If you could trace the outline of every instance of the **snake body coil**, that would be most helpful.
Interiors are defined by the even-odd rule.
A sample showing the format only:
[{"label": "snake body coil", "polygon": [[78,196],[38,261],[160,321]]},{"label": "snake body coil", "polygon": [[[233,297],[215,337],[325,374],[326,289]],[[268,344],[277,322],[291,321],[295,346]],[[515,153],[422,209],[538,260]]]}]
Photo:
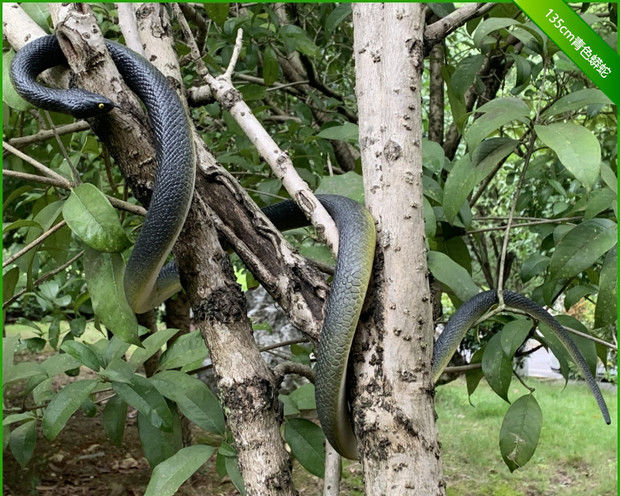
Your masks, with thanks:
[{"label": "snake body coil", "polygon": [[[193,146],[186,114],[181,102],[162,74],[143,58],[121,45],[106,40],[106,46],[126,83],[140,98],[146,106],[156,142],[158,164],[152,198],[145,221],[126,269],[125,288],[129,304],[137,313],[149,310],[179,289],[178,274],[174,263],[163,265],[182,227],[191,202],[195,176]],[[346,396],[346,385],[348,358],[370,277],[375,247],[375,231],[373,219],[365,208],[355,201],[335,195],[317,195],[319,200],[335,220],[339,234],[339,251],[317,354],[316,373],[316,398],[319,420],[330,444],[342,455],[348,458],[358,458],[357,447]],[[11,67],[11,77],[18,93],[33,104],[43,108],[68,113],[80,118],[93,117],[111,110],[116,105],[103,96],[80,89],[59,90],[48,88],[37,83],[36,78],[44,69],[67,63],[55,36],[51,35],[32,41],[16,54]],[[452,317],[435,344],[432,371],[433,383],[439,378],[467,331],[484,313],[498,302],[496,291],[486,291],[479,294],[463,304]],[[543,308],[521,295],[504,290],[503,299],[508,306],[525,312],[535,319],[548,325],[566,348],[590,387],[607,423],[610,418],[599,388],[584,359],[564,328]],[[307,220],[295,203],[289,200],[263,208],[264,212],[277,228],[284,230],[307,225]]]}]

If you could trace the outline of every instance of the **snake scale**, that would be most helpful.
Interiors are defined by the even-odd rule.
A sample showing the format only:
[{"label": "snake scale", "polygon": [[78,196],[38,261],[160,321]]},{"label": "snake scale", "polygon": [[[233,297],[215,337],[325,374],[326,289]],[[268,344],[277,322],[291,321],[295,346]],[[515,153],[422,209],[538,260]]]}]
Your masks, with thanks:
[{"label": "snake scale", "polygon": [[[127,85],[144,102],[153,131],[157,153],[157,167],[152,196],[144,223],[126,268],[124,281],[127,300],[137,313],[151,309],[180,288],[176,266],[165,262],[183,225],[191,202],[195,176],[194,153],[187,114],[175,92],[161,73],[145,59],[122,45],[106,40],[106,47]],[[373,219],[365,208],[355,201],[336,195],[318,195],[318,199],[334,219],[338,229],[340,246],[320,340],[316,353],[316,401],[319,420],[329,442],[343,456],[354,459],[359,457],[346,394],[346,384],[349,353],[370,278],[375,245],[375,229]],[[52,89],[37,83],[37,76],[46,69],[68,63],[54,34],[31,41],[15,55],[11,68],[11,76],[15,89],[24,99],[41,108],[67,113],[79,118],[98,117],[118,106],[104,96],[81,89]],[[464,302],[451,318],[434,345],[432,379],[436,382],[469,328],[498,302],[497,291],[485,291]],[[504,290],[503,299],[508,307],[519,310],[548,325],[565,347],[587,382],[602,412],[605,422],[610,423],[609,413],[598,386],[583,357],[565,329],[543,308],[520,294]],[[285,230],[309,224],[301,211],[291,200],[264,207],[263,211],[279,230]]]}]

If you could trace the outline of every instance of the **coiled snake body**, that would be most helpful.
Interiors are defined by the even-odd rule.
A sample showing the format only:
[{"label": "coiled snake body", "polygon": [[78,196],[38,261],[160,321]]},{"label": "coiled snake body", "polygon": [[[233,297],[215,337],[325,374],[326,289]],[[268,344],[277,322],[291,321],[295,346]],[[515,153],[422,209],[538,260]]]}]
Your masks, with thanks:
[{"label": "coiled snake body", "polygon": [[[157,168],[152,196],[146,218],[125,271],[125,289],[128,302],[137,314],[149,310],[180,289],[175,264],[163,265],[183,225],[191,202],[195,177],[194,154],[188,118],[180,100],[163,75],[146,60],[124,46],[106,40],[106,46],[126,83],[140,98],[146,107],[156,143],[157,155]],[[340,246],[320,340],[317,350],[316,377],[316,397],[319,420],[329,442],[342,455],[348,458],[358,458],[358,453],[346,393],[346,382],[349,353],[370,277],[375,245],[374,222],[366,209],[354,200],[334,195],[319,195],[318,199],[326,208],[337,224]],[[59,90],[45,87],[35,80],[44,69],[59,65],[66,65],[66,59],[54,34],[33,40],[17,53],[11,65],[11,77],[17,92],[28,101],[41,108],[67,113],[79,118],[95,117],[109,111],[117,105],[100,95],[77,88]],[[479,294],[463,304],[452,317],[434,347],[432,376],[434,383],[440,376],[468,329],[499,300],[495,291],[487,291]],[[505,290],[502,296],[506,305],[529,314],[532,318],[548,325],[566,348],[590,387],[607,423],[610,418],[599,388],[584,359],[565,329],[543,308],[521,295]],[[309,224],[302,212],[292,201],[288,200],[262,209],[267,216],[281,231]]]}]

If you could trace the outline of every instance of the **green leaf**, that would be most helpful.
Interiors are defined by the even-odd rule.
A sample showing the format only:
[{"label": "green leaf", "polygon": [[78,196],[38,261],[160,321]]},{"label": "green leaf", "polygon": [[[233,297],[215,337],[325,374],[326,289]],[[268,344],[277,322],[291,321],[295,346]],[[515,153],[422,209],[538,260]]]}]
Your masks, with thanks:
[{"label": "green leaf", "polygon": [[209,18],[213,20],[215,24],[221,27],[223,26],[228,16],[230,4],[228,3],[207,2],[209,3],[203,3],[202,5],[206,12]]},{"label": "green leaf", "polygon": [[617,194],[617,185],[618,181],[615,173],[608,164],[607,162],[603,161],[601,164],[601,168],[600,173],[604,183],[615,193]]},{"label": "green leaf", "polygon": [[3,274],[2,279],[2,299],[3,303],[4,303],[13,296],[15,288],[19,279],[20,273],[19,267],[13,267]]},{"label": "green leaf", "polygon": [[35,413],[31,411],[17,414],[11,414],[2,418],[2,425],[10,425],[14,423],[20,422],[24,420],[32,420],[36,419]]},{"label": "green leaf", "polygon": [[583,297],[595,292],[595,288],[592,286],[587,286],[579,285],[573,287],[567,291],[564,296],[564,306],[565,310],[569,310],[572,306],[579,302]]},{"label": "green leaf", "polygon": [[235,457],[224,457],[224,462],[226,471],[232,483],[242,496],[246,496],[246,492],[244,483],[243,478],[238,466],[238,459],[235,455]]},{"label": "green leaf", "polygon": [[522,100],[515,98],[500,98],[487,103],[476,110],[476,112],[485,112],[481,116],[476,119],[467,129],[464,134],[469,150],[475,150],[482,140],[494,132],[499,128],[515,120],[526,122],[529,118],[530,109]]},{"label": "green leaf", "polygon": [[112,384],[113,389],[121,399],[144,415],[151,423],[155,428],[160,429],[166,432],[171,432],[173,427],[173,416],[165,400],[147,378],[134,374],[130,384],[114,382]]},{"label": "green leaf", "polygon": [[265,86],[269,87],[278,79],[279,71],[279,65],[276,53],[271,46],[267,46],[264,50],[263,55],[263,77]]},{"label": "green leaf", "polygon": [[117,213],[104,194],[95,186],[86,182],[74,188],[63,206],[63,217],[74,234],[90,247],[98,251],[113,253],[120,252],[131,245],[122,227]]},{"label": "green leaf", "polygon": [[511,472],[525,465],[533,455],[538,444],[542,423],[542,411],[533,395],[529,394],[518,398],[510,407],[506,413],[500,431],[499,444],[502,457]]},{"label": "green leaf", "polygon": [[139,412],[138,415],[138,428],[143,453],[152,468],[172,456],[182,448],[183,444],[181,428],[181,422],[177,413],[173,410],[172,415],[173,427],[171,432],[165,432],[153,426],[147,417]]},{"label": "green leaf", "polygon": [[611,101],[601,90],[594,88],[588,88],[572,92],[564,96],[554,103],[540,116],[545,119],[561,113],[574,111],[586,106],[595,104],[604,105],[612,105]]},{"label": "green leaf", "polygon": [[522,281],[525,282],[529,281],[531,278],[544,272],[548,266],[550,261],[549,257],[541,254],[534,254],[524,261],[521,267],[520,276]]},{"label": "green leaf", "polygon": [[127,384],[130,384],[133,377],[134,371],[133,367],[121,358],[113,358],[109,363],[106,368],[102,371],[100,375],[108,380],[115,382],[119,382]]},{"label": "green leaf", "polygon": [[435,174],[439,173],[443,169],[445,160],[445,155],[442,147],[436,142],[423,138],[422,143],[423,164],[425,168]]},{"label": "green leaf", "polygon": [[617,226],[612,220],[597,218],[596,219],[586,220],[572,229],[559,241],[551,258],[549,269],[552,280],[571,278],[592,266],[599,258],[616,244],[617,236]]},{"label": "green leaf", "polygon": [[344,174],[331,176],[323,176],[315,194],[332,194],[344,196],[359,202],[364,203],[364,192],[362,176],[352,171],[349,171]]},{"label": "green leaf", "polygon": [[452,291],[460,301],[466,301],[480,292],[479,288],[474,282],[467,270],[455,262],[443,253],[435,251],[428,251],[428,267],[433,276]]},{"label": "green leaf", "polygon": [[39,375],[44,375],[44,371],[40,364],[36,362],[20,362],[12,366],[9,366],[7,372],[3,376],[3,385],[6,386],[11,383]]},{"label": "green leaf", "polygon": [[315,394],[315,389],[314,384],[308,383],[299,387],[293,391],[289,395],[290,399],[293,401],[299,410],[312,410],[316,409]]},{"label": "green leaf", "polygon": [[617,204],[617,193],[608,188],[604,188],[592,192],[586,206],[584,214],[584,219],[589,219],[593,218],[600,213],[609,209],[614,209]]},{"label": "green leaf", "polygon": [[590,130],[580,125],[572,123],[557,123],[546,125],[536,125],[535,130],[539,139],[547,146],[554,151],[565,168],[588,189],[594,185],[599,175],[601,159],[601,151],[599,141]]},{"label": "green leaf", "polygon": [[158,370],[163,370],[168,369],[179,368],[198,361],[202,362],[207,357],[208,353],[204,340],[199,331],[194,331],[180,336],[175,340],[161,356],[159,362]]},{"label": "green leaf", "polygon": [[115,395],[109,399],[104,408],[102,414],[102,422],[104,430],[112,442],[117,446],[121,446],[126,423],[127,411],[127,405],[119,396]]},{"label": "green leaf", "polygon": [[490,174],[500,161],[507,157],[513,152],[519,141],[508,138],[500,137],[484,139],[477,148],[472,152],[472,162],[475,166],[476,172],[476,183],[481,181]]},{"label": "green leaf", "polygon": [[209,459],[215,450],[214,447],[203,445],[195,445],[181,449],[171,457],[160,463],[154,468],[148,485],[144,496],[173,496],[179,487]]},{"label": "green leaf", "polygon": [[190,420],[200,427],[210,432],[224,434],[226,427],[223,413],[217,398],[203,382],[180,371],[166,371],[158,373],[149,379],[161,394],[175,402],[183,414]]},{"label": "green leaf", "polygon": [[446,219],[449,223],[453,223],[457,214],[476,184],[476,171],[470,159],[469,155],[465,155],[454,163],[452,168],[449,173],[445,183],[443,194],[443,201],[442,203]]},{"label": "green leaf", "polygon": [[[482,368],[475,369],[467,370],[465,374],[468,395],[470,404],[471,404],[471,396],[475,391],[478,387],[479,383],[483,376]],[[484,348],[480,348],[473,354],[471,358],[469,363],[472,364],[481,363],[484,352]]]},{"label": "green leaf", "polygon": [[[65,353],[63,354],[56,354],[51,356],[41,363],[41,365],[50,379],[51,378],[68,370],[74,369],[80,366],[81,362],[77,358]],[[67,343],[72,341],[66,341]]]},{"label": "green leaf", "polygon": [[135,370],[164,346],[166,342],[179,332],[177,329],[169,328],[159,330],[149,336],[142,342],[141,347],[134,350],[129,361],[129,363]]},{"label": "green leaf", "polygon": [[99,381],[93,380],[80,380],[67,385],[56,394],[47,407],[44,412],[42,420],[42,430],[47,439],[51,440],[55,439],[73,413],[79,408],[82,403],[97,386]]},{"label": "green leaf", "polygon": [[449,87],[450,92],[462,99],[464,94],[474,81],[476,76],[484,61],[484,55],[472,55],[461,60],[450,78]]},{"label": "green leaf", "polygon": [[524,342],[532,328],[532,323],[528,319],[522,318],[518,318],[504,325],[499,333],[501,347],[506,357],[511,360],[517,350]]},{"label": "green leaf", "polygon": [[249,102],[260,100],[264,98],[266,94],[266,87],[262,85],[256,84],[247,84],[238,88],[241,93],[244,101]]},{"label": "green leaf", "polygon": [[16,53],[11,49],[3,54],[3,77],[2,92],[3,102],[5,103],[14,110],[23,111],[27,110],[33,106],[18,95],[12,83],[10,75],[10,68],[12,60]]},{"label": "green leaf", "polygon": [[23,469],[28,463],[32,456],[36,442],[36,421],[30,420],[12,430],[9,439],[9,446],[13,455]]},{"label": "green leaf", "polygon": [[84,259],[84,267],[88,289],[90,294],[94,312],[104,325],[116,336],[128,343],[139,345],[137,320],[134,313],[129,306],[125,297],[123,281],[125,268],[124,262],[120,254],[102,253],[87,247]]},{"label": "green leaf", "polygon": [[348,142],[354,144],[358,143],[359,131],[358,126],[350,122],[346,122],[343,124],[325,128],[316,134],[317,137],[332,140],[336,140]]},{"label": "green leaf", "polygon": [[605,257],[599,277],[599,290],[597,298],[595,313],[595,327],[597,328],[609,325],[615,325],[617,317],[617,276],[618,272],[617,263],[617,245],[614,248],[608,251]]},{"label": "green leaf", "polygon": [[21,7],[26,13],[31,18],[42,28],[48,33],[50,32],[48,21],[50,14],[48,5],[44,3],[24,3]]},{"label": "green leaf", "polygon": [[427,240],[435,237],[436,233],[437,226],[437,222],[434,210],[430,203],[428,199],[424,195],[423,199],[424,205],[424,213],[425,233]]},{"label": "green leaf", "polygon": [[89,347],[82,343],[77,341],[72,340],[70,341],[66,341],[61,345],[61,349],[78,360],[84,365],[97,372],[101,369],[101,364],[97,356]]},{"label": "green leaf", "polygon": [[55,317],[50,323],[48,330],[48,338],[50,345],[56,350],[58,346],[58,342],[60,334],[60,317]]},{"label": "green leaf", "polygon": [[350,4],[346,3],[341,3],[334,8],[327,17],[325,23],[325,30],[327,34],[331,34],[341,23],[351,15],[351,8]]},{"label": "green leaf", "polygon": [[[571,340],[573,341],[583,356],[593,376],[597,375],[596,374],[597,357],[595,343],[589,339],[574,334],[569,332]],[[557,315],[555,317],[558,322],[565,327],[572,328],[585,334],[590,335],[588,330],[580,321],[573,317],[568,315]]]},{"label": "green leaf", "polygon": [[502,346],[502,342],[500,333],[493,335],[487,344],[482,359],[482,370],[484,375],[492,389],[503,399],[508,402],[508,390],[511,382],[513,370],[512,365],[512,357],[507,357]]},{"label": "green leaf", "polygon": [[281,26],[280,33],[284,42],[290,51],[296,50],[303,54],[312,57],[317,57],[320,53],[318,46],[313,42],[307,34],[301,27],[291,24]]},{"label": "green leaf", "polygon": [[325,437],[321,428],[312,422],[308,420],[300,418],[290,418],[285,421],[284,428],[284,436],[286,441],[289,445],[293,454],[304,468],[313,474],[319,477],[324,477],[325,454]]},{"label": "green leaf", "polygon": [[480,23],[475,32],[473,39],[475,45],[480,47],[487,36],[494,31],[508,27],[513,25],[520,24],[518,21],[510,18],[506,18],[492,17]]}]

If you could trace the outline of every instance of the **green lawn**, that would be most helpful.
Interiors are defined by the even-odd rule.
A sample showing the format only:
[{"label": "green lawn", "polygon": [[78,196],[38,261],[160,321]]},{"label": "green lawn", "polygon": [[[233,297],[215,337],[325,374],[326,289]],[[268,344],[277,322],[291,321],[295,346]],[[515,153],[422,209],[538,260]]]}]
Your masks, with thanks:
[{"label": "green lawn", "polygon": [[[457,381],[438,388],[436,395],[436,407],[438,414],[438,423],[449,496],[513,496],[548,495],[574,496],[578,495],[601,496],[617,494],[617,394],[603,391],[612,417],[612,425],[606,425],[588,388],[583,383],[570,384],[563,390],[562,383],[527,380],[528,384],[536,388],[535,396],[543,411],[543,426],[537,450],[527,465],[511,474],[501,458],[498,442],[499,430],[508,404],[495,395],[483,380],[472,397],[473,408],[469,405],[464,381]],[[516,380],[512,384],[509,397],[512,401],[527,392]]]}]

